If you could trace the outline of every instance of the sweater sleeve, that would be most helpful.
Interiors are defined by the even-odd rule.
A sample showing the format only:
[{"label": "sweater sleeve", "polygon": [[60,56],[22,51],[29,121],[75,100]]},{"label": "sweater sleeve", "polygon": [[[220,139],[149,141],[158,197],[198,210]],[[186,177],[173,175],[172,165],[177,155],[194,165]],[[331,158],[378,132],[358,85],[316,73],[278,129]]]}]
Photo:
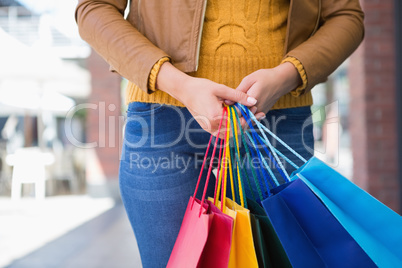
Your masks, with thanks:
[{"label": "sweater sleeve", "polygon": [[301,85],[291,92],[292,96],[297,97],[305,93],[305,90],[307,86],[307,76],[305,70],[303,66],[299,60],[293,57],[286,57],[282,62],[282,63],[287,62],[292,63],[297,70],[302,80],[302,85]]},{"label": "sweater sleeve", "polygon": [[168,57],[162,57],[153,67],[151,70],[150,75],[148,81],[148,93],[151,93],[156,91],[156,82],[157,76],[161,67],[163,63],[168,62],[170,62],[170,58]]}]

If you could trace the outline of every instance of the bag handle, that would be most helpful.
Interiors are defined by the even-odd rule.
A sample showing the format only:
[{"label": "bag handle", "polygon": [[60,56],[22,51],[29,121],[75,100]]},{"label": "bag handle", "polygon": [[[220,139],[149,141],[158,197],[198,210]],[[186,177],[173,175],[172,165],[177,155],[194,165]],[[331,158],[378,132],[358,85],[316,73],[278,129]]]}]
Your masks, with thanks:
[{"label": "bag handle", "polygon": [[[254,181],[256,185],[260,200],[261,200],[265,199],[268,192],[269,192],[266,187],[268,187],[268,183],[266,180],[267,177],[269,177],[265,170],[261,160],[259,162],[261,168],[257,170],[254,167],[252,160],[253,159],[260,157],[260,153],[257,157],[254,151],[255,147],[253,148],[249,146],[245,138],[243,129],[239,124],[240,132],[242,137],[242,141],[246,151],[246,156],[249,160],[249,165],[250,165]],[[240,121],[239,117],[237,113],[235,113],[235,114],[238,120],[239,123]],[[252,142],[252,139],[249,134],[248,132],[245,133],[249,136],[248,137]],[[265,181],[266,188],[264,185],[262,181],[262,177]],[[258,149],[257,151],[256,149],[257,153],[259,153]],[[250,151],[252,156],[251,158],[250,153]],[[254,200],[257,200],[254,198],[253,196]],[[257,180],[258,177],[258,182]]]},{"label": "bag handle", "polygon": [[[199,218],[201,215],[207,189],[209,182],[210,176],[212,172],[213,161],[215,156],[216,149],[219,138],[222,124],[224,116],[225,111],[223,108],[222,115],[219,125],[217,135],[214,146],[211,158],[205,185],[202,197],[200,210],[199,214]],[[199,184],[202,176],[203,171],[206,161],[209,149],[211,145],[213,135],[211,135],[206,152],[204,158],[204,159],[198,179],[195,191],[193,197],[191,208],[192,209],[194,204],[196,195],[198,191]]]},{"label": "bag handle", "polygon": [[[260,198],[261,201],[267,197],[267,193],[269,193],[270,192],[266,189],[269,189],[267,179],[269,176],[264,168],[263,164],[261,160],[259,160],[260,170],[256,170],[260,172],[255,172],[257,173],[258,181],[255,182],[258,190],[262,188]],[[259,158],[261,156],[256,156],[256,154],[253,147],[252,149],[250,145],[250,151],[253,159]],[[248,144],[246,144],[246,140],[244,140],[245,146],[245,148],[249,148]],[[249,133],[245,133],[248,135],[249,140],[253,140],[249,137]],[[250,159],[250,165],[253,166],[253,163],[251,163],[251,157]],[[256,150],[258,155],[259,150]],[[265,185],[263,182],[264,179]]]},{"label": "bag handle", "polygon": [[[237,126],[235,127],[238,127],[240,134],[242,143],[245,148],[246,153],[246,157],[245,157],[248,161],[248,163],[250,166],[251,171],[253,179],[256,185],[258,194],[260,199],[262,200],[262,194],[260,186],[258,182],[257,181],[257,173],[251,161],[251,159],[249,149],[244,136],[244,132],[242,127],[241,126],[239,117],[237,112],[234,112],[235,118],[236,116]],[[245,176],[251,193],[253,200],[256,200],[251,185],[249,177],[247,173],[248,172],[244,172],[246,176]],[[239,157],[241,162],[241,154]],[[236,109],[232,107],[234,111]]]},{"label": "bag handle", "polygon": [[[269,190],[273,188],[279,184],[269,165],[266,161],[261,152],[257,149],[257,145],[253,137],[248,133],[246,133],[255,150],[262,170],[264,174],[264,178],[265,184],[267,188],[268,196],[270,195]],[[267,170],[269,174],[266,173],[266,169]],[[268,177],[269,181],[268,183],[267,179]],[[252,156],[255,157],[255,155]]]},{"label": "bag handle", "polygon": [[[221,166],[223,165],[223,161],[222,157],[225,157],[226,155],[224,150],[226,145],[227,137],[226,138],[227,134],[226,132],[223,139],[221,139],[219,151],[218,167],[217,172],[215,185],[214,196],[214,203],[216,207],[217,205],[217,198],[220,192],[221,188],[222,178],[225,174],[225,167]],[[228,108],[225,104],[223,117],[227,116],[228,112]]]},{"label": "bag handle", "polygon": [[[283,141],[276,135],[267,128],[252,115],[251,115],[253,122],[257,125],[261,127],[260,129],[262,132],[261,128],[265,130],[272,137],[280,143],[293,154],[305,163],[308,161],[299,154]],[[271,148],[275,151],[276,155],[277,154],[288,163],[294,167],[294,168],[298,169],[300,166],[297,165],[287,157],[274,147]],[[269,140],[267,140],[256,133],[256,134],[268,147]]]},{"label": "bag handle", "polygon": [[[293,167],[297,169],[300,167],[297,165],[287,157],[280,152],[279,150],[274,147],[273,149],[274,149],[277,154],[287,162],[293,166]],[[267,141],[259,135],[257,134],[262,140],[265,144],[266,145],[267,145]],[[246,134],[249,135],[249,133]]]},{"label": "bag handle", "polygon": [[[205,184],[201,202],[201,206],[199,214],[199,216],[201,216],[202,210],[202,206],[205,200],[205,198],[209,182],[210,177],[212,172],[212,168],[216,150],[218,141],[219,139],[221,128],[225,112],[225,110],[223,110],[221,119],[219,125],[216,140],[215,138],[215,142],[212,154],[210,161],[209,170],[208,168],[208,173]],[[201,171],[202,173],[202,170]],[[194,200],[193,201],[194,203]]]},{"label": "bag handle", "polygon": [[[257,134],[256,131],[251,123],[251,118],[250,114],[254,117],[255,121],[257,121],[254,116],[249,110],[248,108],[244,108],[244,106],[239,106],[237,102],[236,104],[237,106],[241,112],[247,123],[253,135],[253,139],[255,139],[255,144],[257,144],[257,140],[259,142],[266,153],[274,164],[278,171],[285,181],[290,181],[290,178],[274,150],[272,145],[269,141],[265,134],[261,129],[257,123],[257,125],[262,133],[264,137],[267,141],[272,154],[270,152],[263,142],[261,140]],[[279,182],[275,179],[277,178],[272,178],[275,180],[275,184],[279,185]]]},{"label": "bag handle", "polygon": [[[274,148],[269,140],[266,136],[260,125],[262,125],[260,122],[260,124],[256,124],[259,129],[261,132],[269,148],[272,155],[270,155],[269,155],[274,164],[276,159],[276,163],[275,165],[282,176],[284,176],[285,181],[290,181],[290,177],[287,172],[278,156],[277,155],[274,149]],[[266,147],[262,141],[258,136],[259,135],[255,135],[257,138],[259,142],[263,147],[266,152],[268,152],[268,150],[266,150]],[[248,118],[250,118],[252,113],[251,113],[248,108],[246,111]],[[252,127],[255,133],[256,134],[254,127]],[[273,154],[274,158],[272,158],[272,156]],[[278,181],[275,182],[278,183]],[[279,164],[279,168],[278,166]]]},{"label": "bag handle", "polygon": [[[214,202],[212,203],[216,204],[217,194],[220,189],[220,184],[223,170],[221,166],[221,162],[222,158],[223,148],[224,142],[226,138],[222,139],[221,139],[220,143],[219,152],[218,165],[216,179],[215,183],[214,196]],[[225,114],[227,113],[226,106],[225,109]]]},{"label": "bag handle", "polygon": [[[292,153],[302,161],[306,164],[307,160],[299,154],[283,141],[276,135],[260,122],[256,119],[254,115],[251,112],[251,116],[248,117],[252,119],[252,120],[258,127],[260,130],[261,128],[264,130],[272,137],[276,140]],[[234,104],[241,110],[246,111],[246,107],[243,105],[238,103]]]},{"label": "bag handle", "polygon": [[240,198],[238,187],[237,179],[236,158],[235,158],[232,146],[234,142],[233,137],[234,139],[234,134],[233,130],[231,126],[231,114],[230,105],[228,108],[228,122],[227,129],[229,132],[228,147],[229,145],[228,156],[230,156],[230,170],[232,173],[233,177],[230,177],[230,183],[232,194],[232,199],[235,203],[236,202],[241,199]]},{"label": "bag handle", "polygon": [[[228,107],[228,115],[226,123],[226,134],[225,155],[224,159],[225,163],[225,169],[226,175],[222,183],[223,188],[222,191],[221,200],[221,204],[224,208],[225,207],[226,197],[227,173],[229,173],[230,185],[232,194],[232,198],[235,203],[236,201],[236,192],[238,192],[237,188],[237,184],[235,179],[236,173],[236,169],[235,165],[233,161],[234,158],[230,147],[230,138],[231,120],[230,122],[231,115],[231,111]],[[223,212],[222,208],[221,209]]]},{"label": "bag handle", "polygon": [[[233,107],[224,107],[228,109],[227,110],[226,134],[224,140],[224,148],[223,159],[221,156],[219,163],[220,163],[219,168],[217,175],[217,188],[214,196],[214,204],[217,205],[217,201],[216,199],[220,191],[222,185],[221,200],[221,211],[225,206],[226,189],[227,179],[227,174],[229,173],[232,194],[234,203],[236,200],[236,195],[238,192],[240,202],[242,206],[247,207],[246,199],[244,198],[245,194],[242,179],[244,176],[244,170],[240,168],[241,161],[238,144],[239,144],[236,125],[238,124],[237,118],[234,117],[236,113]],[[234,149],[233,151],[230,145],[230,129],[232,132]]]},{"label": "bag handle", "polygon": [[[230,126],[230,119],[228,115],[227,119],[226,124],[226,129],[225,148],[225,152],[224,165],[225,175],[222,181],[221,202],[221,211],[224,211],[224,208],[226,208],[226,199],[227,181],[228,169],[229,171],[229,175],[233,181],[231,164],[230,145]],[[232,189],[232,195],[234,195],[233,188]],[[229,115],[229,111],[228,109],[228,113]]]},{"label": "bag handle", "polygon": [[[233,134],[234,148],[234,154],[236,158],[236,163],[235,161],[236,166],[238,183],[238,189],[240,200],[240,205],[243,207],[247,208],[247,203],[245,197],[244,199],[245,193],[243,185],[243,169],[240,169],[239,165],[242,163],[240,159],[240,155],[238,138],[237,127],[237,121],[234,115],[236,112],[233,106],[231,106],[230,108],[229,106],[229,111],[232,129]],[[240,174],[240,170],[242,171],[242,175]]]},{"label": "bag handle", "polygon": [[[223,154],[220,159],[219,162],[218,167],[217,182],[217,186],[216,191],[214,195],[214,205],[217,206],[219,193],[221,196],[221,211],[223,212],[224,207],[225,207],[226,187],[226,183],[228,174],[228,170],[230,161],[230,155],[228,152],[228,143],[230,136],[229,128],[227,127],[229,123],[229,118],[227,115],[226,122],[226,132],[224,136],[223,143],[223,147],[220,148]],[[228,113],[228,109],[226,105],[225,104],[224,111],[224,115]],[[230,170],[231,172],[231,168],[230,166]]]},{"label": "bag handle", "polygon": [[[195,200],[196,195],[198,191],[199,184],[201,180],[202,174],[204,169],[208,154],[211,144],[212,140],[212,136],[211,134],[208,144],[204,157],[201,169],[196,186],[193,196]],[[194,200],[193,200],[192,204],[191,209],[193,208]]]}]

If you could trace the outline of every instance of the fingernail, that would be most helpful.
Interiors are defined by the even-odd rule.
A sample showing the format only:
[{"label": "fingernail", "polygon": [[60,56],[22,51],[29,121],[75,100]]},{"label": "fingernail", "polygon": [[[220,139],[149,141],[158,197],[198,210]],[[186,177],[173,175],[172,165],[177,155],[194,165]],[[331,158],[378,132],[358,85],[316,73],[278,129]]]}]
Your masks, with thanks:
[{"label": "fingernail", "polygon": [[264,115],[258,119],[260,121],[266,118],[266,116]]},{"label": "fingernail", "polygon": [[252,97],[248,97],[247,100],[248,103],[252,105],[256,104],[257,102],[257,100],[256,99]]}]

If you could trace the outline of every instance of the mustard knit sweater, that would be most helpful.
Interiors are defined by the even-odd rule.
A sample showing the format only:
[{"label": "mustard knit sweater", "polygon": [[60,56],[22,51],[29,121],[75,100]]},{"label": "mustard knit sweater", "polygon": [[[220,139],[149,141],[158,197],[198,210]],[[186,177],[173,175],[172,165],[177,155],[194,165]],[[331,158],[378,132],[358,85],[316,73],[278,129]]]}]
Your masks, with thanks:
[{"label": "mustard knit sweater", "polygon": [[[244,77],[253,72],[260,69],[272,68],[285,61],[293,63],[297,69],[303,81],[303,85],[279,99],[272,109],[278,109],[312,105],[312,97],[310,92],[303,94],[307,80],[305,72],[300,62],[294,58],[283,58],[289,5],[289,1],[283,0],[208,0],[202,35],[198,70],[190,75],[209,79],[218,83],[224,84],[235,89]],[[156,79],[160,66],[170,58],[161,58],[154,66],[150,74],[148,86],[151,94],[147,93],[129,81],[126,91],[126,104],[135,101],[153,103],[161,103],[179,106],[185,106],[163,91],[155,90]]]}]

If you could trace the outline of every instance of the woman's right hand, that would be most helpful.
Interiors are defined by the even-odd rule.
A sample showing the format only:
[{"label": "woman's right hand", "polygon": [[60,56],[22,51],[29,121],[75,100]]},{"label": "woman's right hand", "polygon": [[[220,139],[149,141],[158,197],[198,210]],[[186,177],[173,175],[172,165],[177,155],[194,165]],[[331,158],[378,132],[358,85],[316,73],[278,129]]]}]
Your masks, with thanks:
[{"label": "woman's right hand", "polygon": [[[208,79],[191,77],[175,68],[172,64],[167,62],[163,64],[158,74],[156,86],[157,89],[164,91],[184,104],[202,128],[215,136],[218,130],[223,108],[224,100],[229,100],[240,103],[246,106],[250,107],[254,106],[257,102],[255,98],[248,96],[245,92],[238,91],[224,85],[216,83]],[[242,127],[246,121],[241,120]],[[253,111],[257,110],[252,108]]]}]

